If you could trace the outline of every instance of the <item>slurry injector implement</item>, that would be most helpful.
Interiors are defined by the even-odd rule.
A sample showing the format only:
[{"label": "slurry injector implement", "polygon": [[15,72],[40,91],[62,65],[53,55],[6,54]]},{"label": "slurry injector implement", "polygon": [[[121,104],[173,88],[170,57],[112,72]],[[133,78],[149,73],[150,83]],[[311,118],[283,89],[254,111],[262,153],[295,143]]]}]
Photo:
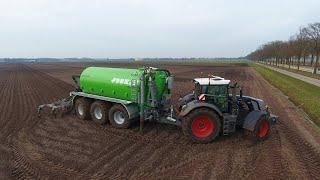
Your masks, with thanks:
[{"label": "slurry injector implement", "polygon": [[252,132],[257,140],[264,140],[269,136],[271,125],[277,121],[277,116],[270,114],[268,108],[262,100],[248,96],[243,96],[241,88],[236,84],[231,84],[230,81],[220,77],[214,76],[207,78],[198,78],[194,79],[195,88],[193,92],[178,100],[179,110],[175,111],[170,103],[171,93],[173,89],[173,78],[168,70],[146,67],[134,69],[93,67],[88,67],[82,72],[80,76],[72,76],[77,86],[76,90],[70,93],[70,97],[55,103],[38,106],[39,117],[43,108],[48,107],[55,113],[60,110],[64,112],[73,109],[78,118],[83,119],[91,119],[96,122],[102,124],[109,122],[113,126],[117,128],[129,128],[134,121],[140,121],[140,130],[142,130],[144,123],[148,121],[153,121],[181,126],[184,134],[195,142],[202,143],[207,143],[213,141],[220,135],[227,135],[236,131],[236,128],[242,128]]}]

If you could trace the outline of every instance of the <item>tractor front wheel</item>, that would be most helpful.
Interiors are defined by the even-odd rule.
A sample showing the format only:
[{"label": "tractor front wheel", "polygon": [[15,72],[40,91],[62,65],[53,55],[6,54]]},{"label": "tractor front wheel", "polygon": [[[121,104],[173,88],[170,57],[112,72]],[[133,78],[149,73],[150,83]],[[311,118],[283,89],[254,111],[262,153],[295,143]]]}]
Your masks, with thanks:
[{"label": "tractor front wheel", "polygon": [[201,109],[196,109],[191,112],[187,115],[185,117],[182,122],[182,129],[184,134],[189,137],[195,142],[200,143],[208,143],[214,140],[219,134],[221,128],[221,124],[220,119],[216,113],[212,110],[205,108],[199,108]]},{"label": "tractor front wheel", "polygon": [[261,117],[256,124],[254,131],[254,135],[256,140],[258,141],[262,141],[266,140],[269,136],[271,128],[270,130],[270,123],[265,117]]},{"label": "tractor front wheel", "polygon": [[89,120],[90,118],[90,100],[86,99],[87,98],[80,97],[75,100],[75,104],[74,105],[76,114],[79,119],[85,120]]}]

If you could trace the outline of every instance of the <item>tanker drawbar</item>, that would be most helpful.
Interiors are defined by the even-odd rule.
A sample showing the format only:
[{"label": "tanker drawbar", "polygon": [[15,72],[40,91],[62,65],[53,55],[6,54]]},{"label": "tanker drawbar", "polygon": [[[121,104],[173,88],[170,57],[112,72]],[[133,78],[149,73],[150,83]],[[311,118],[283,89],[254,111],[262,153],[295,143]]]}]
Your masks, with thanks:
[{"label": "tanker drawbar", "polygon": [[173,88],[173,78],[168,70],[149,67],[134,69],[95,67],[89,67],[84,69],[80,76],[71,76],[75,83],[75,91],[71,92],[69,97],[50,104],[39,105],[38,110],[39,118],[44,109],[49,109],[50,112],[55,115],[68,113],[72,111],[80,119],[92,120],[97,123],[101,124],[105,124],[109,123],[116,128],[129,128],[135,121],[139,121],[141,132],[143,129],[144,123],[148,121],[153,121],[161,123],[171,124],[182,127],[183,133],[192,140],[199,143],[208,143],[216,139],[220,134],[227,135],[232,133],[239,127],[251,132],[257,141],[265,140],[269,136],[271,129],[271,125],[277,121],[278,117],[270,113],[263,100],[243,95],[240,88],[240,95],[235,94],[239,86],[230,84],[230,81],[219,77],[200,78],[194,79],[195,88],[192,94],[189,94],[179,100],[179,110],[175,110],[171,104],[171,95]]}]

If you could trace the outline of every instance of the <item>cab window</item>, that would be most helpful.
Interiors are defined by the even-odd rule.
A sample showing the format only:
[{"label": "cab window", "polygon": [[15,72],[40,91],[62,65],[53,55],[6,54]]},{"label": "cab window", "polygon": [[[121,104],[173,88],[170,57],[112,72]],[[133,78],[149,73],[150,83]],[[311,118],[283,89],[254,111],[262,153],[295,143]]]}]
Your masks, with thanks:
[{"label": "cab window", "polygon": [[202,93],[200,84],[199,83],[195,83],[194,93],[197,95],[201,94]]},{"label": "cab window", "polygon": [[218,95],[224,95],[228,94],[228,90],[227,86],[223,85],[209,85],[211,86],[205,85],[207,86],[202,86],[201,91],[201,92],[205,94]]}]

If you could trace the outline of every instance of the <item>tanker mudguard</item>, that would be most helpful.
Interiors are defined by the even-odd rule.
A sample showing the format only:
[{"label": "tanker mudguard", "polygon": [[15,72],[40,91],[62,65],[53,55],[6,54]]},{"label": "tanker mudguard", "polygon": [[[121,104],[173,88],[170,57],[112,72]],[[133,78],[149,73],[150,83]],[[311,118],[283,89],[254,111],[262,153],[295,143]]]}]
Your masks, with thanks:
[{"label": "tanker mudguard", "polygon": [[179,114],[180,117],[183,117],[193,110],[198,108],[205,107],[213,110],[221,117],[223,116],[221,110],[220,112],[219,108],[212,104],[206,103],[198,100],[194,100],[190,102],[185,105],[187,107],[182,108],[181,112]]},{"label": "tanker mudguard", "polygon": [[254,131],[254,129],[258,120],[263,116],[266,116],[268,112],[259,110],[255,110],[251,112],[246,116],[246,117],[243,124],[243,128],[248,130],[250,131]]},{"label": "tanker mudguard", "polygon": [[122,106],[124,106],[128,113],[129,119],[133,119],[139,116],[139,109],[137,105],[133,103],[129,104],[122,104]]}]

